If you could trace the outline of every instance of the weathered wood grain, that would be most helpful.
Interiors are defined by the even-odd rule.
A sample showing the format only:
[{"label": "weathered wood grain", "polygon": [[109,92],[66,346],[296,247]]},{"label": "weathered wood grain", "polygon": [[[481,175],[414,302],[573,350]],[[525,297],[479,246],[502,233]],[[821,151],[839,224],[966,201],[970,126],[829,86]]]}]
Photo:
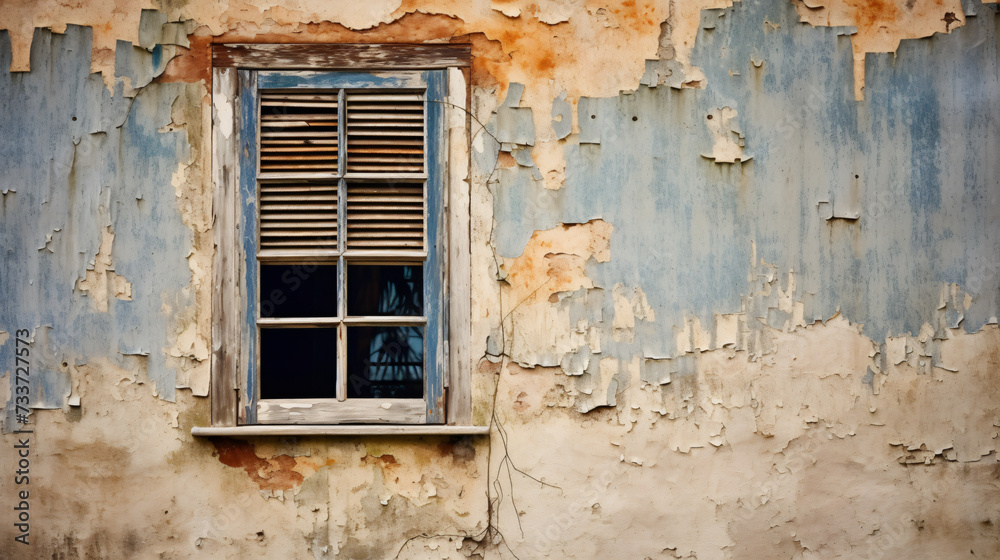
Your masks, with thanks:
[{"label": "weathered wood grain", "polygon": [[265,69],[340,69],[363,70],[386,69],[400,70],[419,69],[438,69],[469,66],[471,58],[471,44],[400,44],[213,44],[213,66]]},{"label": "weathered wood grain", "polygon": [[236,70],[228,68],[215,68],[213,72],[213,147],[212,174],[214,186],[213,206],[214,240],[215,250],[213,262],[213,293],[211,411],[212,426],[235,426],[237,421],[237,388],[240,311],[242,304],[238,301],[236,285],[238,260],[236,236],[236,185],[238,169],[235,150],[235,98],[237,90]]},{"label": "weathered wood grain", "polygon": [[423,424],[426,420],[425,401],[421,399],[355,399],[340,401],[328,399],[311,401],[304,400],[259,400],[257,406],[257,422],[268,424],[342,424],[347,423],[370,424]]},{"label": "weathered wood grain", "polygon": [[469,141],[467,83],[461,70],[454,68],[448,72],[449,92],[447,106],[447,132],[449,140],[448,168],[449,252],[449,340],[449,386],[447,394],[447,424],[467,425],[472,423],[471,368],[470,354],[471,340],[471,251],[470,242]]}]

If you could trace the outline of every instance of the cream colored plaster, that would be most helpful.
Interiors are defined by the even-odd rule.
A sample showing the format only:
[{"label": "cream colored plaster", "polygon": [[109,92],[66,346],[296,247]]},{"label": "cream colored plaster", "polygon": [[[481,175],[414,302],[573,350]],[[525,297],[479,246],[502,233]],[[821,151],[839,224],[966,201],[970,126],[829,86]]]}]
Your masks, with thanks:
[{"label": "cream colored plaster", "polygon": [[212,263],[214,252],[214,243],[212,229],[212,184],[206,167],[211,160],[211,144],[205,131],[211,131],[211,108],[208,95],[198,85],[187,85],[172,105],[172,122],[159,132],[184,132],[191,145],[191,156],[188,161],[179,163],[171,181],[183,223],[191,230],[193,246],[187,259],[192,281],[185,294],[191,296],[195,304],[187,309],[172,311],[170,315],[174,323],[174,339],[171,346],[163,349],[168,366],[177,372],[176,387],[189,389],[197,396],[208,396],[211,377],[210,365],[212,290]]},{"label": "cream colored plaster", "polygon": [[747,160],[743,154],[744,138],[735,120],[737,116],[737,111],[729,107],[724,107],[711,112],[705,119],[706,126],[713,137],[713,149],[711,153],[702,156],[713,160],[717,163],[733,163]]},{"label": "cream colored plaster", "polygon": [[[635,366],[602,359],[600,383],[586,389],[594,396],[612,386],[618,403],[579,416],[573,403],[555,397],[567,387],[561,375],[502,374],[497,401],[510,452],[519,467],[546,486],[522,475],[502,479],[504,494],[511,493],[521,512],[522,537],[510,509],[499,508],[498,522],[514,551],[531,557],[681,557],[716,558],[811,557],[893,557],[922,541],[931,551],[966,545],[988,558],[1000,549],[988,530],[976,533],[966,519],[995,520],[1000,513],[991,473],[996,470],[1000,410],[996,374],[988,362],[1000,349],[1000,331],[992,326],[972,336],[956,330],[942,345],[962,364],[959,375],[935,368],[929,376],[904,367],[891,369],[878,396],[862,381],[876,345],[841,317],[791,332],[771,330],[777,352],[752,362],[746,352],[723,349],[696,354],[696,371],[659,387],[639,383]],[[918,459],[923,470],[913,471],[908,465]],[[951,494],[944,506],[931,501]]]},{"label": "cream colored plaster", "polygon": [[75,288],[90,297],[95,309],[100,312],[108,313],[108,303],[110,298],[128,301],[132,299],[132,285],[127,279],[115,272],[111,256],[114,235],[109,226],[105,226],[102,231],[100,247],[94,258],[93,268],[87,270],[83,279],[78,279]]},{"label": "cream colored plaster", "polygon": [[616,284],[612,291],[614,306],[613,328],[615,341],[633,342],[634,338],[635,320],[637,319],[651,322],[655,320],[655,312],[648,304],[645,293],[639,288],[632,289],[630,295],[623,284]]},{"label": "cream colored plaster", "polygon": [[121,2],[116,0],[78,1],[54,0],[24,1],[16,0],[4,3],[0,16],[0,29],[6,29],[10,34],[12,57],[10,72],[28,71],[31,41],[36,27],[47,27],[58,33],[64,31],[67,24],[90,26],[94,31],[91,71],[104,73],[106,80],[114,74],[114,57],[117,41],[122,40],[137,43],[139,23],[142,9],[155,9],[159,4],[152,0],[132,0]]},{"label": "cream colored plaster", "polygon": [[817,0],[812,2],[796,2],[795,6],[802,20],[814,26],[853,26],[858,30],[851,38],[854,61],[855,97],[859,100],[864,99],[865,67],[866,53],[895,52],[901,39],[929,37],[935,33],[947,33],[965,24],[965,17],[961,0],[910,0],[906,1],[882,0]]},{"label": "cream colored plaster", "polygon": [[[513,259],[505,259],[500,269],[504,282],[500,295],[499,308],[503,310],[502,325],[506,346],[504,350],[514,361],[527,365],[555,366],[561,362],[565,354],[587,344],[587,325],[571,325],[568,308],[550,305],[562,297],[584,297],[587,290],[594,288],[585,271],[587,261],[592,258],[598,262],[606,262],[609,258],[609,239],[614,227],[604,221],[595,220],[584,224],[569,224],[559,226],[551,230],[535,232],[521,256]],[[539,339],[539,333],[545,333],[544,338]]]}]

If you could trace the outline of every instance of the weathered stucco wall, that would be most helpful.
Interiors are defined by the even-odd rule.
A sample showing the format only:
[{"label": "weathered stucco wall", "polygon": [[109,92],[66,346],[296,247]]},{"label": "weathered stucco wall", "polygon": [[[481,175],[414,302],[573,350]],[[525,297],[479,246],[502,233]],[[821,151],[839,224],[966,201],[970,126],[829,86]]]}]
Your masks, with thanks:
[{"label": "weathered stucco wall", "polygon": [[[11,3],[0,15],[0,95],[0,385],[4,451],[0,455],[0,556],[7,558],[779,558],[1000,558],[1000,131],[1000,18],[996,5],[972,0],[675,2],[378,0],[361,3],[243,0],[215,3],[108,0],[84,3]],[[472,44],[472,371],[476,422],[492,426],[491,438],[192,438],[190,428],[208,423],[212,279],[210,45],[233,42],[468,42]],[[32,361],[30,422],[17,421],[17,330],[28,329]],[[30,546],[16,542],[18,490],[30,489]],[[15,484],[18,441],[30,439],[30,485]]]}]

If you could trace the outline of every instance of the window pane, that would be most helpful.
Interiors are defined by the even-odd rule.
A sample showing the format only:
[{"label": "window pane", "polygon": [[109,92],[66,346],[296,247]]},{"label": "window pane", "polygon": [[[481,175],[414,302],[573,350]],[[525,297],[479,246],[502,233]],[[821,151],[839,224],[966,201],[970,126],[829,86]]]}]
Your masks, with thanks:
[{"label": "window pane", "polygon": [[261,317],[333,317],[337,315],[336,265],[298,264],[261,264],[260,269],[260,303],[259,308]]},{"label": "window pane", "polygon": [[379,265],[349,265],[347,294],[348,314],[356,316],[423,316],[423,266]]},{"label": "window pane", "polygon": [[349,398],[422,398],[424,386],[423,373],[423,327],[352,327],[348,328],[347,390]]},{"label": "window pane", "polygon": [[336,328],[268,329],[261,329],[260,368],[260,399],[311,398],[336,398]]}]

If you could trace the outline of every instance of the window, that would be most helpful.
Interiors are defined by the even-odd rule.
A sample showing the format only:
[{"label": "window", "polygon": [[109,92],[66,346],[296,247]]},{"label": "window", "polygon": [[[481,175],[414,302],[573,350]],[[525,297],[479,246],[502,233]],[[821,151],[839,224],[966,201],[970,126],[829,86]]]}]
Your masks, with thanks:
[{"label": "window", "polygon": [[467,360],[469,308],[467,98],[465,72],[469,58],[468,45],[217,45],[213,53],[213,166],[216,242],[213,347],[212,421],[215,426],[279,424],[470,424],[471,414]]}]

